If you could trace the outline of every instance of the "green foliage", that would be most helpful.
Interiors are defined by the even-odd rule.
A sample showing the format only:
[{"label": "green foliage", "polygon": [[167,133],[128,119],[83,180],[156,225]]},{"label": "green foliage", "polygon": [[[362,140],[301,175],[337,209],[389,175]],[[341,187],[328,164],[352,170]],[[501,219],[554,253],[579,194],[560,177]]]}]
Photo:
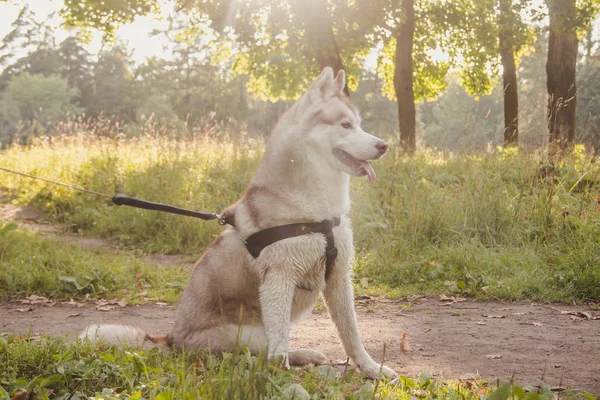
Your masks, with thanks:
[{"label": "green foliage", "polygon": [[596,150],[600,149],[600,114],[598,111],[600,108],[600,51],[596,51],[596,54],[588,59],[582,67],[578,79],[577,117],[578,127],[578,136],[584,141],[592,145]]},{"label": "green foliage", "polygon": [[442,149],[454,152],[482,151],[490,146],[494,147],[501,144],[503,124],[502,115],[502,96],[501,87],[497,87],[491,95],[481,97],[477,100],[468,95],[464,87],[460,86],[457,78],[453,77],[446,91],[434,101],[423,104],[419,108],[421,120],[424,125],[422,138],[424,146],[438,149]]},{"label": "green foliage", "polygon": [[[449,13],[448,19],[455,22],[449,26],[446,49],[454,60],[459,69],[463,84],[470,95],[487,95],[491,93],[500,70],[500,47],[499,36],[504,36],[506,45],[517,56],[523,47],[528,45],[534,40],[534,32],[525,19],[525,13],[531,9],[530,0],[461,0],[455,2],[455,6]],[[501,1],[506,1],[508,7],[502,13],[500,5]]]},{"label": "green foliage", "polygon": [[[83,398],[112,400],[121,399],[288,399],[339,399],[362,400],[377,398],[390,399],[450,399],[479,400],[483,398],[494,400],[545,400],[553,397],[549,386],[544,384],[538,390],[525,388],[507,383],[497,386],[481,381],[460,381],[440,382],[425,370],[415,380],[402,375],[395,384],[385,380],[374,383],[363,378],[352,368],[343,375],[331,366],[293,368],[289,371],[282,370],[275,361],[266,361],[263,356],[253,357],[241,350],[218,357],[202,352],[183,353],[162,352],[157,349],[143,350],[111,346],[93,346],[85,341],[71,341],[58,337],[53,338],[45,337],[34,340],[12,336],[0,338],[0,361],[4,367],[0,371],[0,399],[27,397],[31,399],[66,398],[78,399]],[[597,400],[590,393],[568,390],[561,393],[561,398],[568,400],[580,399]]]},{"label": "green foliage", "polygon": [[[59,300],[80,299],[86,296],[109,298],[127,298],[131,303],[140,301],[138,294],[142,285],[148,293],[146,299],[168,301],[175,301],[186,281],[188,273],[181,267],[158,268],[144,263],[127,254],[116,256],[100,250],[94,251],[86,250],[74,245],[63,244],[58,247],[56,240],[39,238],[34,234],[16,229],[14,224],[0,224],[0,284],[3,289],[0,295],[0,299],[11,297],[21,297],[33,294],[52,297]],[[179,285],[168,284],[178,281]]]},{"label": "green foliage", "polygon": [[[433,99],[446,88],[447,82],[446,78],[449,70],[450,65],[446,62],[433,60],[429,52],[430,48],[422,47],[417,44],[424,41],[418,41],[413,54],[413,88],[416,102],[429,99]],[[394,85],[396,41],[394,37],[387,38],[387,40],[379,58],[378,63],[377,70],[383,81],[382,93],[395,102],[396,98]],[[416,35],[420,34],[422,32],[417,32]]]},{"label": "green foliage", "polygon": [[[60,398],[127,399],[226,399],[308,399],[312,398],[360,400],[376,398],[413,399],[460,398],[466,400],[477,400],[483,397],[493,400],[524,399],[525,389],[505,383],[498,388],[482,382],[440,382],[432,378],[430,373],[424,372],[415,380],[402,375],[395,384],[385,380],[375,383],[365,379],[352,368],[343,375],[330,366],[294,368],[289,371],[282,370],[275,361],[266,361],[263,356],[253,357],[241,350],[218,357],[212,356],[204,352],[184,353],[161,352],[156,349],[140,350],[110,346],[93,346],[83,341],[69,342],[62,338],[42,338],[37,340],[15,337],[0,337],[0,361],[4,367],[0,371],[0,396],[8,398],[20,392],[32,399]],[[527,400],[540,400],[552,395],[545,384],[540,391],[526,393]],[[567,391],[560,396],[568,400],[577,398],[577,392]],[[590,394],[588,400],[595,400]]]},{"label": "green foliage", "polygon": [[397,104],[386,97],[382,94],[382,82],[378,77],[375,72],[365,71],[361,77],[360,83],[356,92],[352,94],[352,100],[353,104],[360,112],[362,119],[362,128],[366,131],[380,137],[385,137],[398,130],[397,116]]},{"label": "green foliage", "polygon": [[[73,99],[78,95],[78,90],[69,88],[66,80],[56,75],[46,77],[42,75],[34,75],[24,72],[11,80],[8,84],[6,89],[1,95],[0,102],[2,111],[0,111],[0,125],[13,126],[22,121],[30,124],[29,132],[34,134],[45,133],[48,126],[62,119],[70,113],[75,115],[82,110],[73,103]],[[4,141],[10,138],[0,136],[0,140]]]},{"label": "green foliage", "polygon": [[[379,179],[374,186],[363,180],[353,180],[353,217],[357,249],[357,279],[375,290],[392,290],[394,295],[433,293],[441,291],[484,298],[532,299],[566,301],[600,300],[600,273],[594,266],[600,262],[600,207],[597,199],[600,177],[598,166],[578,147],[577,153],[551,168],[543,168],[536,156],[512,151],[493,152],[479,156],[450,156],[434,153],[423,154],[412,160],[402,158],[394,152],[375,164]],[[181,142],[149,137],[132,140],[94,139],[55,139],[51,145],[43,143],[25,148],[14,147],[2,152],[3,165],[105,193],[119,192],[190,209],[219,212],[241,196],[258,165],[262,151],[261,142],[202,139]],[[123,247],[146,253],[199,255],[221,229],[218,225],[167,214],[111,205],[94,197],[3,173],[0,184],[20,202],[34,205],[47,211],[52,219],[67,223],[89,235],[109,237]],[[76,279],[79,286],[86,286],[88,271]],[[75,276],[67,271],[59,275]]]},{"label": "green foliage", "polygon": [[219,30],[219,24],[224,22],[233,27],[231,34],[235,39],[237,45],[234,68],[237,72],[249,76],[247,87],[249,91],[262,100],[297,99],[320,72],[323,66],[318,61],[320,55],[325,58],[340,56],[347,75],[349,89],[355,90],[358,84],[358,78],[362,62],[369,53],[370,40],[364,36],[365,29],[361,21],[348,21],[350,11],[347,2],[316,0],[305,6],[293,1],[272,1],[254,0],[241,7],[236,23],[224,17],[229,5],[221,2],[204,2],[198,6],[202,11],[207,12],[216,29]]},{"label": "green foliage", "polygon": [[378,171],[379,184],[366,187],[362,181],[357,189],[361,196],[354,201],[354,212],[361,222],[354,224],[362,252],[358,263],[358,275],[369,278],[374,285],[388,285],[405,293],[409,288],[418,292],[453,291],[485,298],[494,297],[558,300],[569,298],[579,301],[597,298],[600,275],[595,267],[600,253],[599,228],[598,221],[600,209],[596,200],[600,169],[581,153],[562,163],[545,178],[541,178],[540,165],[535,157],[524,154],[502,152],[496,155],[446,157],[434,154],[418,158],[409,163],[401,159],[380,164]]},{"label": "green foliage", "polygon": [[89,29],[94,29],[102,31],[105,35],[105,39],[113,39],[116,31],[120,25],[132,22],[136,17],[159,12],[159,0],[105,0],[101,1],[89,0],[64,0],[64,5],[60,12],[66,26],[70,28],[80,29],[83,33],[89,34]]},{"label": "green foliage", "polygon": [[100,54],[98,61],[94,67],[94,83],[95,91],[88,107],[88,111],[93,117],[102,114],[118,121],[131,122],[135,117],[135,102],[133,90],[133,81],[130,69],[130,59],[126,49],[122,45],[118,45]]}]

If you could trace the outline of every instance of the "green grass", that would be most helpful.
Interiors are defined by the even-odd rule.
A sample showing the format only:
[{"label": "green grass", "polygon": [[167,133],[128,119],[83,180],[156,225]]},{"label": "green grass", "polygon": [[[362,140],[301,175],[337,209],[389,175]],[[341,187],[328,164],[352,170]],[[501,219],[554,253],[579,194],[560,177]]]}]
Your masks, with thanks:
[{"label": "green grass", "polygon": [[[504,151],[476,156],[458,156],[424,153],[410,160],[393,153],[375,164],[379,179],[374,186],[363,180],[353,180],[353,217],[357,249],[356,282],[358,291],[400,296],[440,292],[490,298],[572,301],[600,300],[600,168],[580,150],[562,160],[548,178],[539,178],[540,162],[535,155]],[[280,370],[275,363],[241,353],[215,357],[205,353],[173,354],[77,343],[61,337],[37,339],[0,336],[0,400],[25,391],[22,398],[42,399],[95,398],[111,399],[256,398],[445,399],[538,400],[554,398],[547,388],[527,393],[521,388],[507,384],[438,382],[426,373],[413,380],[403,376],[398,384],[368,382],[353,370],[339,376],[329,367]],[[16,228],[13,224],[0,224],[0,298],[42,295],[58,299],[81,298],[127,298],[130,303],[146,300],[176,301],[189,273],[179,266],[159,267],[141,262],[138,256],[146,254],[188,254],[198,256],[221,229],[217,223],[111,205],[106,200],[0,172],[0,190],[16,203],[33,205],[48,212],[48,219],[82,231],[85,235],[107,237],[128,251],[117,253],[65,245]],[[201,139],[192,142],[149,137],[127,140],[75,136],[6,149],[0,153],[2,166],[111,194],[117,192],[192,209],[218,212],[239,198],[259,164],[263,142]],[[571,391],[560,397],[593,400],[589,394]]]},{"label": "green grass", "polygon": [[[16,224],[0,224],[0,299],[11,297],[22,297],[33,294],[50,297],[57,300],[80,299],[89,296],[93,298],[125,298],[131,303],[138,303],[142,301],[176,301],[190,274],[181,267],[172,266],[167,268],[144,264],[131,255],[123,254],[110,254],[103,250],[83,249],[73,245],[59,244],[53,240],[39,238],[36,234],[16,229]],[[148,292],[142,297],[143,291]]]},{"label": "green grass", "polygon": [[[32,340],[16,337],[0,337],[0,400],[4,400],[20,392],[24,392],[20,398],[39,399],[79,399],[83,398],[110,399],[295,399],[401,399],[412,400],[418,398],[436,399],[491,400],[551,400],[553,396],[548,387],[527,393],[523,388],[506,383],[497,388],[484,382],[438,382],[426,371],[414,380],[402,376],[398,384],[392,384],[388,381],[374,382],[365,379],[352,368],[341,374],[330,366],[298,368],[285,371],[278,367],[276,360],[268,361],[261,357],[252,357],[244,352],[215,357],[205,353],[178,354],[162,353],[156,350],[135,350],[111,346],[93,346],[85,342],[69,342],[59,337]],[[595,399],[589,394],[570,391],[560,395],[565,399]]]},{"label": "green grass", "polygon": [[[573,153],[562,159],[547,177],[540,177],[541,165],[539,156],[515,151],[499,151],[478,155],[451,155],[423,153],[410,160],[392,152],[374,165],[380,179],[372,186],[364,179],[354,179],[352,189],[353,207],[352,212],[357,250],[356,275],[360,290],[398,296],[439,292],[472,296],[483,299],[493,298],[575,302],[600,299],[600,167],[578,146]],[[13,147],[3,151],[0,165],[110,194],[120,192],[146,199],[202,211],[218,212],[239,198],[259,164],[263,148],[262,141],[199,138],[193,141],[148,137],[127,140],[96,138],[92,135],[42,140],[27,147]],[[50,220],[72,225],[88,235],[110,238],[123,248],[136,250],[136,254],[162,253],[199,255],[221,229],[218,224],[174,215],[111,205],[107,200],[1,172],[0,187],[19,203],[32,205],[47,211]]]}]

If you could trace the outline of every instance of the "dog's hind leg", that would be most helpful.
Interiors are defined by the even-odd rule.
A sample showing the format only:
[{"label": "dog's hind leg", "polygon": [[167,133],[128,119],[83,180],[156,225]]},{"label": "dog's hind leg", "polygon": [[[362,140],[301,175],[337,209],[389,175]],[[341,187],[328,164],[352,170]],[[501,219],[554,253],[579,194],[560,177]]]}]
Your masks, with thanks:
[{"label": "dog's hind leg", "polygon": [[288,355],[290,365],[295,366],[302,366],[311,364],[316,365],[321,365],[327,363],[329,360],[325,355],[318,351],[311,349],[298,349],[289,352]]},{"label": "dog's hind leg", "polygon": [[221,326],[187,333],[182,341],[178,341],[173,343],[178,347],[190,350],[199,349],[206,349],[218,353],[226,351],[232,351],[247,347],[253,355],[267,350],[267,341],[264,329],[261,325],[246,325],[226,324]]}]

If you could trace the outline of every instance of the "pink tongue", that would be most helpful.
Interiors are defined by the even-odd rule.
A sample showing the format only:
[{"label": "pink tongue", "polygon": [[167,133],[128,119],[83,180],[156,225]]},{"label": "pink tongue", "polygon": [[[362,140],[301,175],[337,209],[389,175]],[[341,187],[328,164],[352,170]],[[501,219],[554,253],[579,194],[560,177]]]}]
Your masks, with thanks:
[{"label": "pink tongue", "polygon": [[364,161],[360,161],[362,167],[365,171],[367,174],[370,183],[374,183],[376,180],[376,174],[371,165],[368,163]]}]

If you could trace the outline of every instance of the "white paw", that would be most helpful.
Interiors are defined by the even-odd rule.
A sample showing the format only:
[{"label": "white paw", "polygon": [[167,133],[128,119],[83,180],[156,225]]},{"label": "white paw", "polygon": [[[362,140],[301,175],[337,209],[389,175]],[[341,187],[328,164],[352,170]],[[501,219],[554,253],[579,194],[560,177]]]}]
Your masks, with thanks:
[{"label": "white paw", "polygon": [[380,364],[374,363],[366,367],[359,367],[360,370],[368,377],[372,379],[379,379],[384,377],[387,378],[395,378],[399,375],[393,370],[385,366],[381,366]]}]

